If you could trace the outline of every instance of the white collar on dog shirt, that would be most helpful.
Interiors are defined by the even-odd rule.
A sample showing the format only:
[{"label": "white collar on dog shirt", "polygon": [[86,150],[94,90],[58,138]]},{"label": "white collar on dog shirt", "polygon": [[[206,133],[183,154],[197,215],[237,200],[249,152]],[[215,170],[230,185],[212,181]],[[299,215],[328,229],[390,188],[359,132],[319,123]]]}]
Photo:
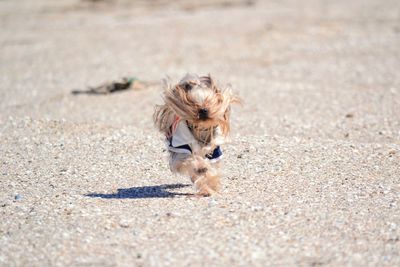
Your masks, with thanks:
[{"label": "white collar on dog shirt", "polygon": [[178,123],[174,132],[172,135],[172,140],[171,142],[172,146],[176,147],[188,144],[196,144],[197,142],[187,125],[188,124],[184,121],[180,120]]}]

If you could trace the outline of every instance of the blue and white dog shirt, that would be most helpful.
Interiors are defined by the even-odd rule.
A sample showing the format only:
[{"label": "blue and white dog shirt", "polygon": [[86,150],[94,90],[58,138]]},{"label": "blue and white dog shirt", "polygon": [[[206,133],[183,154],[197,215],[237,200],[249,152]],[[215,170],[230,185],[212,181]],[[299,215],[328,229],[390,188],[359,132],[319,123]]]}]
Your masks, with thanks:
[{"label": "blue and white dog shirt", "polygon": [[[171,134],[167,138],[168,146],[168,150],[172,152],[186,154],[191,154],[195,151],[200,151],[201,147],[198,141],[194,137],[187,125],[186,121],[183,121],[177,118],[174,123],[171,127]],[[206,158],[210,160],[211,162],[215,162],[219,161],[222,157],[222,152],[220,146],[217,146],[212,152],[206,155]]]}]

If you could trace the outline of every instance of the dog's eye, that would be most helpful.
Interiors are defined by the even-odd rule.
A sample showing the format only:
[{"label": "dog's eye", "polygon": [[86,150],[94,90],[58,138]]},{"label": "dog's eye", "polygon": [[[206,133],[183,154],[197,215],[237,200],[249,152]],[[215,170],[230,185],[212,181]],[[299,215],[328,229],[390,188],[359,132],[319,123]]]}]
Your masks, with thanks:
[{"label": "dog's eye", "polygon": [[187,82],[184,86],[184,90],[187,91],[191,90],[192,89],[192,85],[188,83]]}]

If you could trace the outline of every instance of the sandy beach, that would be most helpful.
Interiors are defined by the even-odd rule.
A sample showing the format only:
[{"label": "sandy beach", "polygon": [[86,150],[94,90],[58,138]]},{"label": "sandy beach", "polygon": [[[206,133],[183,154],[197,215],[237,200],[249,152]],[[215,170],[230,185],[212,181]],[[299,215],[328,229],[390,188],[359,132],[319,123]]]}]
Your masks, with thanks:
[{"label": "sandy beach", "polygon": [[[0,8],[0,266],[400,266],[400,2],[392,0],[320,1],[240,1],[194,1],[60,0],[1,0]],[[243,100],[243,105],[233,107],[231,141],[223,147],[224,155],[222,188],[219,194],[206,198],[193,198],[194,189],[188,178],[173,175],[169,170],[163,136],[153,127],[152,116],[155,104],[161,104],[161,81],[167,77],[176,82],[188,72],[210,74],[222,85],[230,85]],[[145,85],[138,88],[102,95],[70,93],[122,77],[135,77]]]}]

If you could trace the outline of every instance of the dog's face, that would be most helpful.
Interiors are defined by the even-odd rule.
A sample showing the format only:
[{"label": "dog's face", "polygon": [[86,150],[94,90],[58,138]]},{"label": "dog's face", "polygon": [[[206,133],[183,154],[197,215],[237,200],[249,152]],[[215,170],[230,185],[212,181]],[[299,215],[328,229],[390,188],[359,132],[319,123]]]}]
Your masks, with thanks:
[{"label": "dog's face", "polygon": [[229,120],[230,104],[234,102],[238,102],[238,98],[234,97],[229,88],[222,90],[216,85],[210,76],[200,76],[188,74],[176,85],[167,89],[165,96],[166,104],[171,107],[178,116],[187,121],[196,128],[204,129],[220,126],[225,134],[229,130]]}]

